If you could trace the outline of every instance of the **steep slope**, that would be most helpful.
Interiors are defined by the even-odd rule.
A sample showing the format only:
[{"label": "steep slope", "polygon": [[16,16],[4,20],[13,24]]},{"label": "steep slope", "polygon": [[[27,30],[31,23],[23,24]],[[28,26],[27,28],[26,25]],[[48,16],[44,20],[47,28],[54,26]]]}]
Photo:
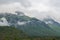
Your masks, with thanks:
[{"label": "steep slope", "polygon": [[[60,33],[50,27],[49,27],[48,23],[47,25],[44,21],[39,20],[36,18],[32,18],[25,15],[21,12],[16,12],[17,14],[6,13],[4,14],[0,14],[0,18],[5,17],[8,22],[10,26],[14,26],[19,29],[27,33],[29,36],[59,36],[59,34]],[[58,34],[58,35],[57,35],[57,34]]]},{"label": "steep slope", "polygon": [[0,13],[0,18],[5,17],[7,20],[10,26],[14,26],[18,24],[17,23],[18,21],[22,22],[25,21],[25,22],[30,20],[31,18],[27,16],[26,17],[23,13],[23,16],[19,16],[22,14],[18,15],[19,14],[15,15],[17,14],[6,13],[4,14]]},{"label": "steep slope", "polygon": [[56,34],[56,32],[48,26],[43,22],[41,21],[36,21],[34,20],[24,25],[20,26],[18,26],[18,29],[20,29],[27,33],[29,34],[27,35],[34,36],[42,36],[40,37],[45,36],[56,36],[55,32]]},{"label": "steep slope", "polygon": [[60,32],[60,24],[51,18],[46,18],[45,17],[44,22],[54,30]]}]

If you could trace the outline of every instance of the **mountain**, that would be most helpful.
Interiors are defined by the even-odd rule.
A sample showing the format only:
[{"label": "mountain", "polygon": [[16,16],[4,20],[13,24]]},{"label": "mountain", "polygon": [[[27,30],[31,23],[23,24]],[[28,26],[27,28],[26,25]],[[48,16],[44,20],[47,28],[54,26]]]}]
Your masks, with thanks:
[{"label": "mountain", "polygon": [[[60,32],[57,32],[57,31],[60,31],[55,28],[55,25],[58,25],[59,26],[60,24],[58,24],[57,22],[54,21],[54,20],[51,20],[52,22],[54,22],[54,27],[53,24],[52,25],[51,24],[46,24],[46,21],[48,22],[48,20],[50,21],[50,19],[47,20],[44,19],[44,21],[42,21],[36,18],[28,17],[28,16],[26,16],[23,12],[19,12],[19,11],[17,11],[15,12],[16,14],[12,14],[12,13],[5,13],[3,14],[3,13],[0,13],[0,18],[3,18],[6,19],[7,22],[9,26],[12,26],[12,27],[14,26],[14,27],[16,27],[17,29],[22,30],[23,32],[27,33],[27,35],[29,35],[29,36],[41,36],[42,37],[42,36],[60,36]],[[53,28],[52,28],[53,27]],[[57,30],[57,31],[56,30]]]},{"label": "mountain", "polygon": [[60,32],[60,23],[56,22],[55,20],[50,17],[46,18],[45,17],[44,21],[48,26],[56,31]]},{"label": "mountain", "polygon": [[21,16],[17,14],[18,15],[9,13],[2,14],[1,12],[0,17],[0,18],[4,17],[8,22],[10,26],[15,26],[19,20],[20,22],[24,21],[25,21],[25,22],[30,20],[30,17],[23,15],[25,16]]}]

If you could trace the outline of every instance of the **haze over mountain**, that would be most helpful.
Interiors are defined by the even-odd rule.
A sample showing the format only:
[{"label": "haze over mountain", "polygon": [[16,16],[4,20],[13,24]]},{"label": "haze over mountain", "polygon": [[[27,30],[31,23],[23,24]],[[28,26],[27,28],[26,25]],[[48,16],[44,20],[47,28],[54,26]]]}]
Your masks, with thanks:
[{"label": "haze over mountain", "polygon": [[[0,19],[2,20],[0,22],[4,24],[2,26],[4,26],[5,25],[5,26],[12,26],[12,27],[16,27],[17,29],[22,30],[23,32],[26,32],[28,36],[29,35],[29,36],[60,36],[60,24],[53,19],[51,18],[46,18],[42,20],[40,20],[36,18],[33,18],[33,17],[28,17],[28,16],[26,16],[23,12],[17,11],[15,13],[17,14],[12,14],[12,13],[6,13],[4,14],[4,13],[0,13]],[[7,25],[5,25],[6,23]],[[5,23],[5,24],[4,23]],[[1,26],[1,25],[0,25]],[[57,29],[56,29],[57,28]]]},{"label": "haze over mountain", "polygon": [[[60,22],[60,0],[0,0],[0,12],[9,12],[9,13],[13,12],[13,13],[17,10],[18,12],[18,10],[23,12],[27,15],[31,17],[35,17],[39,19],[43,19],[44,18],[48,15],[48,16],[55,17],[53,18],[59,22]],[[58,16],[57,17],[57,15],[58,15]]]},{"label": "haze over mountain", "polygon": [[0,40],[60,40],[60,0],[0,0]]}]

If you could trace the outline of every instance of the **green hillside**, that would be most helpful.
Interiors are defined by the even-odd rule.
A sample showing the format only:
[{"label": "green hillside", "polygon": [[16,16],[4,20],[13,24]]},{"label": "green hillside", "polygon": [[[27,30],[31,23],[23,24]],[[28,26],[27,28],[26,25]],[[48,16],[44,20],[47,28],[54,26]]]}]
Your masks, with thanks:
[{"label": "green hillside", "polygon": [[48,24],[51,28],[59,32],[60,32],[60,26],[52,24]]},{"label": "green hillside", "polygon": [[20,30],[17,29],[13,27],[9,27],[5,26],[6,27],[0,27],[0,40],[19,40],[23,38],[27,38],[27,35]]},{"label": "green hillside", "polygon": [[0,40],[59,40],[60,38],[60,37],[39,37],[35,36],[33,37],[34,36],[31,37],[29,36],[21,30],[16,29],[15,27],[11,27],[5,26],[4,27],[0,26]]}]

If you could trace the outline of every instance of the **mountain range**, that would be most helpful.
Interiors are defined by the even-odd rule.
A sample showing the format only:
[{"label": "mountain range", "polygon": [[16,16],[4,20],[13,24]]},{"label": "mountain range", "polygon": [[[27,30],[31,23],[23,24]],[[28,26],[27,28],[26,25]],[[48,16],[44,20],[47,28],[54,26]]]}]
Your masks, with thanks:
[{"label": "mountain range", "polygon": [[20,30],[21,30],[26,33],[28,34],[26,35],[33,36],[42,36],[40,37],[45,36],[60,36],[60,23],[56,22],[55,20],[50,17],[46,18],[42,20],[36,19],[38,18],[30,17],[26,16],[23,12],[18,11],[14,12],[17,14],[7,13],[0,13],[0,26],[10,26],[15,27]]}]

